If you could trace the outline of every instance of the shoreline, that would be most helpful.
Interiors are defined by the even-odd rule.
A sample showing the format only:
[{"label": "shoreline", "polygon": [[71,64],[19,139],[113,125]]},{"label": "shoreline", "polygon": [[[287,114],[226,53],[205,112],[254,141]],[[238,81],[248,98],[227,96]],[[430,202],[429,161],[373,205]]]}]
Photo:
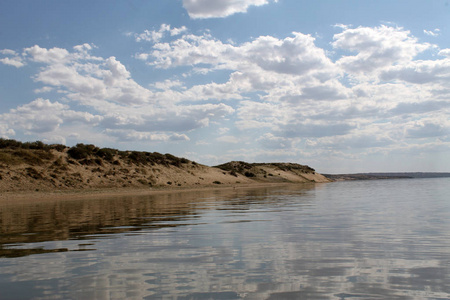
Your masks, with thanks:
[{"label": "shoreline", "polygon": [[206,185],[196,186],[174,187],[135,188],[137,187],[123,188],[111,188],[89,189],[56,190],[50,191],[28,191],[0,192],[0,204],[29,203],[34,202],[57,201],[61,201],[82,200],[94,197],[99,198],[107,198],[121,196],[141,196],[176,193],[191,192],[206,190],[222,190],[231,189],[236,190],[269,187],[318,184],[316,183],[302,183],[282,182],[278,183],[256,182],[255,183],[239,184]]}]

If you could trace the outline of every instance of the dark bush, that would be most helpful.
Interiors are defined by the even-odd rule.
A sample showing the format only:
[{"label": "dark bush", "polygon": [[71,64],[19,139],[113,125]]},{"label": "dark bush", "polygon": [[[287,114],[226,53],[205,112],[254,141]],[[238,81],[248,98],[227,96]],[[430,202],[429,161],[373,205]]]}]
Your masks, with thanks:
[{"label": "dark bush", "polygon": [[59,152],[63,152],[67,147],[65,145],[59,144],[53,144],[49,146],[51,147],[50,148],[55,150]]},{"label": "dark bush", "polygon": [[178,167],[181,167],[181,159],[173,155],[167,153],[166,155],[165,153],[165,157],[167,161],[167,163]]},{"label": "dark bush", "polygon": [[156,152],[152,152],[154,153],[147,153],[149,161],[150,162],[154,164],[161,164],[166,165],[166,159],[164,155],[160,153]]},{"label": "dark bush", "polygon": [[91,144],[87,145],[80,143],[75,146],[70,148],[68,151],[69,156],[75,159],[83,159],[87,158],[91,155],[94,155],[99,149],[99,148]]},{"label": "dark bush", "polygon": [[48,150],[50,149],[47,145],[40,141],[37,141],[33,142],[29,142],[23,143],[22,148],[27,149],[29,149]]},{"label": "dark bush", "polygon": [[132,162],[137,163],[146,164],[147,162],[147,157],[145,153],[144,152],[132,151],[128,156],[128,157]]},{"label": "dark bush", "polygon": [[108,161],[112,161],[114,157],[117,153],[117,151],[116,149],[106,148],[100,148],[96,153],[96,155]]},{"label": "dark bush", "polygon": [[246,171],[244,175],[247,177],[255,177],[256,175],[254,173],[250,172],[247,171],[247,173]]},{"label": "dark bush", "polygon": [[89,154],[89,152],[83,147],[78,147],[78,144],[77,146],[71,147],[68,151],[68,155],[73,158],[76,159],[84,159],[88,158]]},{"label": "dark bush", "polygon": [[11,149],[15,149],[22,148],[22,143],[18,141],[11,139],[6,139],[0,138],[0,148],[3,149],[7,149],[5,148]]}]

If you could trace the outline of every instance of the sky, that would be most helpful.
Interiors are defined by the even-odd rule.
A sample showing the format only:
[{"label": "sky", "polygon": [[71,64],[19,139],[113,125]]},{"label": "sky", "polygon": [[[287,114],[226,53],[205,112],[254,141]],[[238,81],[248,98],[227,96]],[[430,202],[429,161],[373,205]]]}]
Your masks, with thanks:
[{"label": "sky", "polygon": [[40,141],[71,146],[82,143],[125,150],[169,153],[208,165],[215,165],[234,160],[250,162],[291,162],[309,165],[321,173],[394,172],[450,172],[450,5],[448,0],[311,1],[295,0],[183,0],[65,1],[2,0],[0,4],[0,137],[25,141]]}]

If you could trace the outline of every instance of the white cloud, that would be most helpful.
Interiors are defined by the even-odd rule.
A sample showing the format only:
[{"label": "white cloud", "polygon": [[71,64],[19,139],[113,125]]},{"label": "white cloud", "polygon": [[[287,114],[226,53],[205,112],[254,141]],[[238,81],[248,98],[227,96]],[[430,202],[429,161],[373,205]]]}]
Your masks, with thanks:
[{"label": "white cloud", "polygon": [[16,56],[17,54],[14,50],[8,49],[2,49],[1,51],[0,49],[0,54],[12,56]]},{"label": "white cloud", "polygon": [[426,61],[413,61],[400,65],[394,66],[387,70],[381,73],[380,78],[385,81],[396,80],[401,80],[412,83],[423,84],[433,82],[441,82],[444,84],[448,83],[450,79],[450,57],[442,60]]},{"label": "white cloud", "polygon": [[[194,19],[215,18],[219,18],[226,17],[232,15],[236,13],[242,13],[247,11],[248,7],[253,6],[259,6],[268,4],[270,0],[183,0],[183,6],[187,11],[190,17]],[[273,1],[277,3],[277,0]]]},{"label": "white cloud", "polygon": [[314,72],[320,75],[325,75],[320,70],[326,69],[328,75],[336,74],[337,70],[326,55],[324,50],[315,46],[313,37],[295,31],[292,38],[279,39],[268,36],[259,37],[253,41],[237,46],[216,40],[207,35],[200,36],[188,35],[169,43],[161,43],[154,46],[152,52],[139,57],[154,58],[149,65],[164,69],[179,66],[204,64],[209,65],[214,69],[223,69],[244,71],[266,71],[278,74],[297,75],[305,75]]},{"label": "white cloud", "polygon": [[409,31],[399,28],[390,27],[383,25],[379,27],[360,27],[353,29],[346,29],[341,33],[334,35],[334,41],[332,44],[334,48],[356,52],[356,55],[343,56],[337,62],[345,71],[351,74],[355,74],[370,73],[386,67],[392,66],[393,64],[407,62],[413,59],[419,53],[431,47],[425,43],[419,43],[417,39],[411,36]]},{"label": "white cloud", "polygon": [[141,132],[133,130],[119,130],[107,129],[106,132],[109,135],[115,136],[121,141],[125,142],[144,141],[158,142],[179,141],[190,141],[189,137],[184,134],[168,134],[164,133],[146,132]]},{"label": "white cloud", "polygon": [[[36,46],[23,50],[29,62],[44,64],[33,78],[36,82],[45,84],[43,88],[36,89],[35,93],[43,93],[57,89],[64,97],[65,104],[39,98],[1,115],[0,117],[8,126],[2,129],[3,136],[12,133],[13,129],[21,131],[25,134],[45,136],[48,140],[61,135],[70,135],[73,122],[90,126],[92,131],[96,133],[101,141],[109,137],[140,141],[189,141],[189,137],[184,133],[199,128],[209,126],[210,122],[219,120],[234,112],[233,108],[224,104],[206,104],[196,105],[190,104],[176,105],[177,92],[171,89],[176,88],[183,90],[183,82],[169,80],[152,85],[162,91],[154,92],[141,86],[133,80],[130,73],[121,62],[114,57],[102,58],[91,56],[90,51],[94,48],[87,44],[74,47],[74,52],[58,48],[47,49]],[[77,105],[78,111],[71,109],[72,104]]]},{"label": "white cloud", "polygon": [[288,138],[280,137],[278,137],[271,133],[266,133],[256,140],[259,143],[265,148],[272,149],[291,149],[293,140]]},{"label": "white cloud", "polygon": [[34,90],[35,93],[45,93],[50,92],[54,89],[53,88],[48,86],[44,86],[44,87],[37,89]]},{"label": "white cloud", "polygon": [[68,50],[61,48],[54,48],[50,49],[42,48],[37,45],[24,49],[24,55],[30,55],[32,60],[35,62],[48,63],[61,63],[70,60],[70,55]]},{"label": "white cloud", "polygon": [[171,36],[181,35],[179,34],[186,32],[187,28],[184,26],[177,28],[171,28],[171,26],[163,23],[158,31],[154,30],[150,31],[151,30],[144,30],[144,32],[139,34],[134,34],[135,40],[138,42],[145,41],[155,43],[159,42],[168,32]]},{"label": "white cloud", "polygon": [[[34,78],[36,81],[44,83],[48,86],[61,87],[67,89],[70,98],[79,101],[85,105],[92,105],[100,109],[101,104],[94,104],[97,102],[109,101],[124,105],[138,105],[151,101],[152,92],[139,85],[130,78],[130,74],[122,64],[113,57],[103,60],[96,59],[82,64],[80,59],[75,59],[65,50],[53,51],[59,55],[54,54],[48,55],[52,51],[35,46],[33,52],[33,60],[48,64]],[[82,59],[89,59],[91,56],[83,56]]]},{"label": "white cloud", "polygon": [[446,48],[448,49],[444,49],[440,50],[438,54],[442,56],[446,56],[450,58],[450,48]]},{"label": "white cloud", "polygon": [[0,62],[6,65],[10,65],[15,67],[18,68],[23,67],[25,64],[22,58],[13,50],[7,49],[2,49],[4,50],[0,50],[0,53],[8,57],[0,58]]},{"label": "white cloud", "polygon": [[11,128],[18,130],[23,130],[27,134],[39,134],[56,132],[61,125],[69,123],[79,122],[93,125],[97,124],[101,121],[102,117],[85,112],[78,112],[69,109],[69,106],[58,102],[52,102],[47,99],[39,98],[29,103],[22,105],[14,109],[10,110],[10,112],[0,115],[0,120],[4,121]]},{"label": "white cloud", "polygon": [[18,68],[23,67],[25,65],[22,61],[20,57],[15,57],[11,58],[8,57],[0,59],[0,62],[6,65],[10,65],[15,67]]},{"label": "white cloud", "polygon": [[[149,65],[158,68],[168,69],[183,66],[193,66],[194,71],[199,65],[203,71],[189,76],[203,75],[218,70],[232,70],[228,82],[222,83],[213,82],[208,84],[194,86],[178,96],[182,99],[193,100],[203,100],[214,99],[218,100],[235,99],[245,99],[244,94],[257,91],[267,93],[266,97],[273,100],[293,94],[297,96],[301,94],[302,87],[305,88],[303,98],[322,99],[329,96],[336,98],[347,97],[344,86],[336,81],[328,81],[340,76],[340,71],[326,55],[325,51],[314,44],[315,39],[309,35],[294,32],[291,37],[280,39],[268,36],[259,37],[252,41],[238,45],[234,45],[217,40],[206,34],[201,36],[187,35],[173,41],[154,45],[151,52],[136,54],[137,58],[149,60]],[[313,91],[312,86],[318,89]]]},{"label": "white cloud", "polygon": [[156,82],[150,85],[150,87],[152,87],[156,89],[166,91],[164,90],[169,90],[171,89],[181,87],[182,89],[184,85],[183,82],[182,82],[178,80],[171,80],[167,79],[162,82]]},{"label": "white cloud", "polygon": [[440,29],[437,28],[433,30],[424,30],[424,33],[427,35],[435,37],[440,35]]},{"label": "white cloud", "polygon": [[216,138],[216,141],[220,142],[229,143],[235,144],[240,143],[240,139],[236,138],[238,137],[227,135],[229,136],[223,136]]},{"label": "white cloud", "polygon": [[9,127],[5,122],[4,124],[0,123],[0,137],[3,138],[8,139],[15,135],[15,131],[13,129],[9,128]]},{"label": "white cloud", "polygon": [[218,133],[219,135],[223,135],[227,133],[227,131],[228,133],[230,129],[225,127],[220,128],[218,129]]}]

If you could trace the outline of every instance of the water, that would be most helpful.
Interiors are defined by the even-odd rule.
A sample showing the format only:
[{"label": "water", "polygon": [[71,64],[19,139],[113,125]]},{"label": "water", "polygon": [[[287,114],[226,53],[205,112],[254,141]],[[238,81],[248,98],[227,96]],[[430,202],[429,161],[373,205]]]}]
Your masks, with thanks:
[{"label": "water", "polygon": [[0,204],[0,299],[450,299],[450,178],[340,182],[326,184],[252,189],[229,189],[147,196],[34,203]]}]

